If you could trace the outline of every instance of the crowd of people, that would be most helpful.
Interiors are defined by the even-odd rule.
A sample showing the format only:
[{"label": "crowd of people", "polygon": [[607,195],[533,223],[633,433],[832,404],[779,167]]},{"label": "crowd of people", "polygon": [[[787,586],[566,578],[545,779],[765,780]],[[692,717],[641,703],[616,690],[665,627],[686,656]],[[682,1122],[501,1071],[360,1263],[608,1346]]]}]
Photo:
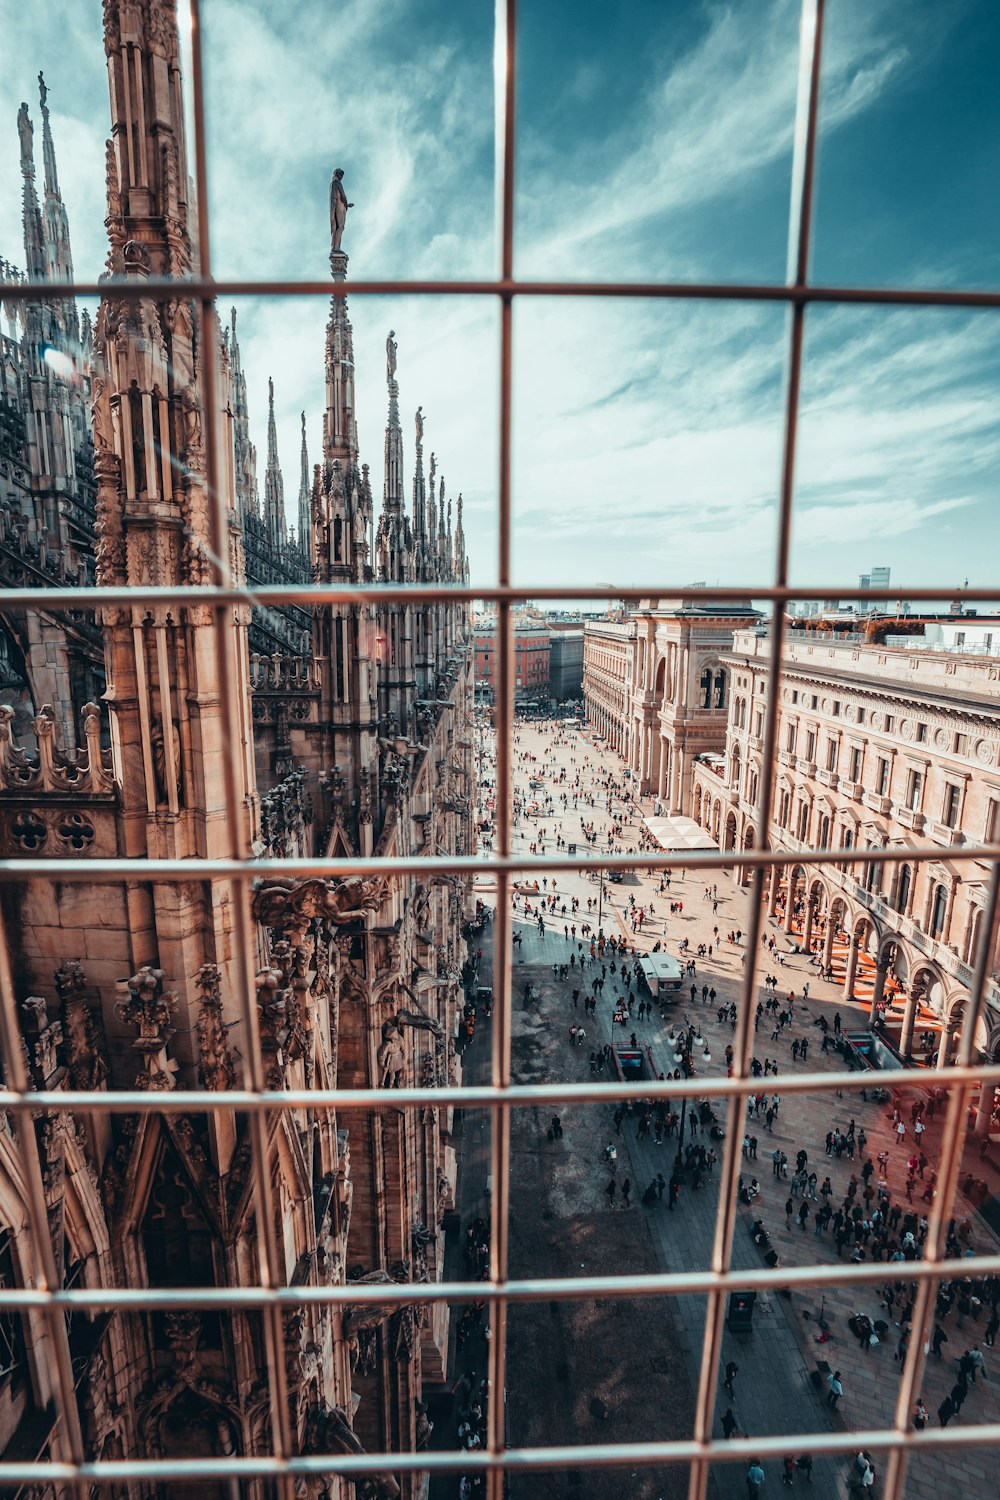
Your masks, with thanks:
[{"label": "crowd of people", "polygon": [[[753,1237],[776,1264],[801,1237],[808,1236],[808,1256],[824,1262],[884,1263],[888,1279],[878,1293],[878,1308],[856,1313],[857,1326],[821,1329],[821,1342],[856,1341],[866,1358],[879,1358],[879,1344],[895,1342],[888,1375],[913,1357],[915,1282],[906,1279],[906,1266],[922,1259],[937,1185],[933,1133],[938,1099],[913,1078],[914,1094],[872,1114],[872,1103],[883,1095],[856,1078],[828,1098],[835,1114],[819,1133],[793,1097],[792,1119],[786,1118],[772,1079],[819,1065],[818,1057],[844,1046],[841,1010],[810,997],[810,978],[790,983],[778,978],[789,956],[778,924],[759,936],[766,968],[753,1020],[767,1050],[751,1059],[751,1074],[769,1084],[748,1098],[740,1135],[745,1168],[737,1189]],[[694,942],[676,931],[686,915],[683,896],[660,871],[651,892],[648,877],[642,892],[579,896],[567,876],[542,881],[542,891],[517,889],[514,910],[563,943],[552,963],[553,980],[569,1014],[570,1045],[580,1050],[579,1071],[615,1077],[612,1039],[620,1025],[630,1028],[631,1045],[649,1046],[659,1076],[686,1076],[710,1049],[692,1046],[695,1032],[736,1032],[743,981],[733,961],[746,962],[743,928],[722,918]],[[652,1101],[609,1109],[615,1132],[602,1153],[607,1201],[616,1212],[662,1206],[680,1212],[717,1179],[717,1156],[701,1110],[713,1113],[707,1099],[682,1113]],[[515,771],[552,782],[547,793],[516,797],[515,819],[538,852],[578,841],[639,855],[650,846],[629,780],[609,771],[574,739],[568,765],[554,771],[545,747],[538,753],[517,741]],[[927,1350],[929,1390],[914,1405],[913,1426],[927,1425],[929,1409],[943,1426],[959,1419],[966,1400],[982,1401],[974,1387],[1000,1327],[1000,1278],[976,1277],[971,1266],[967,1277],[941,1284]],[[646,997],[637,961],[654,943],[678,954],[690,983],[684,993],[706,1021],[670,1037],[667,1053],[679,1046],[680,1065],[664,1063],[664,1009]],[[947,1223],[945,1250],[949,1257],[972,1259],[984,1234],[963,1209]],[[845,1353],[842,1370],[831,1370],[830,1406],[853,1402],[849,1359]],[[860,1453],[852,1466],[851,1488],[871,1489],[876,1471],[870,1454]],[[751,1176],[761,1138],[778,1131],[769,1175]],[[812,1460],[804,1454],[783,1461],[782,1483],[811,1477]],[[739,1404],[730,1391],[718,1418],[727,1438],[739,1432]],[[969,1172],[959,1184],[966,1199],[976,1202],[990,1189]],[[702,900],[715,917],[729,896],[715,885],[703,887]],[[733,1046],[717,1037],[717,1069],[733,1070]],[[942,1396],[936,1362],[951,1364],[952,1378]],[[840,1104],[847,1089],[861,1102]],[[570,818],[581,813],[579,833]]]}]

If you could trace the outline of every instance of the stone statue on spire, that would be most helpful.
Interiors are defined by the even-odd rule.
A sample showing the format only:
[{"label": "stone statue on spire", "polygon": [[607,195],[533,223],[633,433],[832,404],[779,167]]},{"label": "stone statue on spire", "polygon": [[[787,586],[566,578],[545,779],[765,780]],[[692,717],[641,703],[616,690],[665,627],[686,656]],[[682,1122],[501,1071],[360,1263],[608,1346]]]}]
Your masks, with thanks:
[{"label": "stone statue on spire", "polygon": [[416,442],[418,445],[422,443],[424,431],[423,412],[422,406],[418,406],[415,415],[416,437]]},{"label": "stone statue on spire", "polygon": [[346,221],[347,211],[355,205],[348,202],[343,184],[344,169],[338,168],[333,171],[330,188],[330,209],[331,253],[341,253],[341,243]]},{"label": "stone statue on spire", "polygon": [[395,378],[397,363],[397,347],[394,330],[390,330],[386,342],[387,376],[387,383],[392,383]]},{"label": "stone statue on spire", "polygon": [[18,114],[17,121],[21,152],[21,170],[23,175],[34,177],[33,144],[33,126],[28,111],[27,103],[22,103]]}]

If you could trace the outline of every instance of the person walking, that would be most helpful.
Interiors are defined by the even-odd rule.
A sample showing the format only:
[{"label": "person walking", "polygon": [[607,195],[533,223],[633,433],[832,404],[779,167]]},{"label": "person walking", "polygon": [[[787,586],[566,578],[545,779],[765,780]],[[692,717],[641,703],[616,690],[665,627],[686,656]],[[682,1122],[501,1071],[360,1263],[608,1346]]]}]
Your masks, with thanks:
[{"label": "person walking", "polygon": [[942,1428],[947,1426],[949,1421],[956,1415],[956,1408],[950,1396],[945,1396],[938,1408],[938,1413],[940,1424]]},{"label": "person walking", "polygon": [[614,1210],[617,1185],[615,1178],[611,1178],[606,1187],[605,1192],[609,1199],[609,1207]]},{"label": "person walking", "polygon": [[738,1424],[731,1407],[728,1407],[721,1417],[721,1422],[724,1439],[729,1440],[735,1435],[739,1435]]},{"label": "person walking", "polygon": [[928,1416],[928,1412],[921,1396],[916,1403],[913,1418],[913,1425],[914,1429],[920,1431],[924,1430],[927,1424]]},{"label": "person walking", "polygon": [[754,1457],[751,1461],[746,1474],[746,1479],[748,1500],[757,1500],[762,1492],[765,1477],[763,1468],[758,1458]]},{"label": "person walking", "polygon": [[735,1399],[734,1380],[739,1371],[738,1365],[733,1361],[729,1361],[726,1365],[725,1369],[724,1388],[734,1400]]},{"label": "person walking", "polygon": [[629,1178],[625,1178],[622,1184],[622,1195],[625,1209],[630,1207],[631,1182]]},{"label": "person walking", "polygon": [[835,1370],[827,1375],[828,1393],[827,1401],[835,1409],[843,1395],[843,1387],[840,1370]]}]

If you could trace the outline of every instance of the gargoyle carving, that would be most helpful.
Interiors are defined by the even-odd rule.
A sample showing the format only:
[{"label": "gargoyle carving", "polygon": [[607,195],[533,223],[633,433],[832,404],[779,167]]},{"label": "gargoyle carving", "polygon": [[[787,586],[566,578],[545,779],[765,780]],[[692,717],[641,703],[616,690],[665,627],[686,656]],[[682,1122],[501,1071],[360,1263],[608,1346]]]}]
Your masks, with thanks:
[{"label": "gargoyle carving", "polygon": [[254,918],[266,926],[282,929],[290,933],[303,932],[312,920],[319,918],[338,926],[348,925],[379,909],[388,890],[387,879],[376,877],[338,879],[327,881],[315,877],[297,882],[288,880],[270,880],[260,885],[254,892],[252,908]]}]

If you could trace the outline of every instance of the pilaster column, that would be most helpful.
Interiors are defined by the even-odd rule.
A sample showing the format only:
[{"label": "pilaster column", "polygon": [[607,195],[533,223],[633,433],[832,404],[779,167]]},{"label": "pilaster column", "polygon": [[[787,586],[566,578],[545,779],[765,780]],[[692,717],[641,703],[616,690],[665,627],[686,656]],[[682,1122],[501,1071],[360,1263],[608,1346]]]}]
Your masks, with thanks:
[{"label": "pilaster column", "polygon": [[961,877],[956,876],[952,879],[949,891],[944,922],[940,940],[944,945],[949,943],[957,889],[961,882]]},{"label": "pilaster column", "polygon": [[[814,902],[809,898],[806,903],[806,909],[804,921],[802,945],[807,954],[810,950],[810,945],[814,915]],[[828,921],[828,930],[831,924]]]},{"label": "pilaster column", "polygon": [[941,1036],[936,1067],[938,1071],[947,1066],[950,1060],[950,1053],[956,1027],[954,1021],[950,1020],[942,1023]]},{"label": "pilaster column", "polygon": [[848,1001],[853,999],[853,988],[856,975],[859,946],[857,936],[852,936],[849,940],[846,971],[843,992],[843,998]]},{"label": "pilaster column", "polygon": [[768,898],[768,915],[773,917],[776,910],[780,887],[780,875],[781,867],[775,865],[770,868],[770,884]]}]

